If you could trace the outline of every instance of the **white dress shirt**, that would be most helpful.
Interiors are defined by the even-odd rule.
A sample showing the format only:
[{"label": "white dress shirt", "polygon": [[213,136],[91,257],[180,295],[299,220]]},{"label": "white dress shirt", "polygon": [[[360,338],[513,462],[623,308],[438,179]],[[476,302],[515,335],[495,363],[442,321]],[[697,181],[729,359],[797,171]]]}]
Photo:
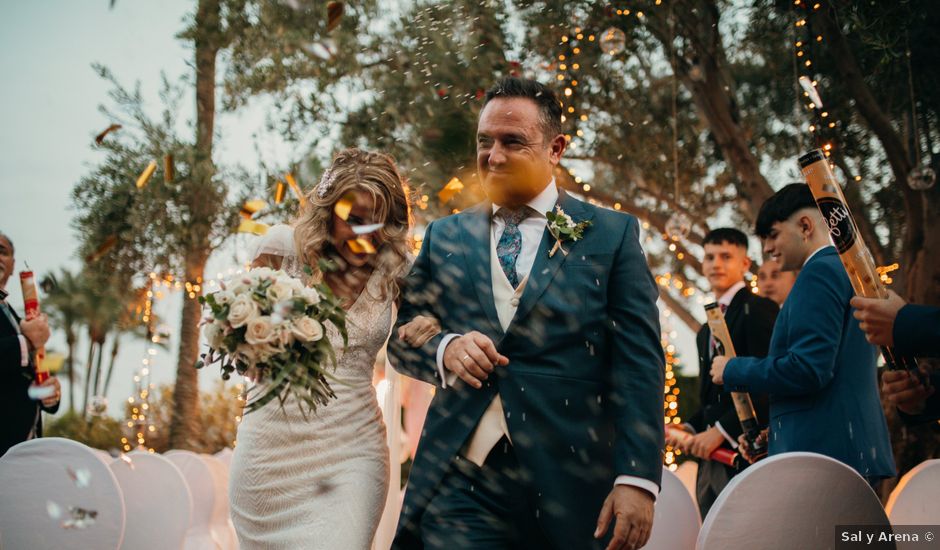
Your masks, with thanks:
[{"label": "white dress shirt", "polygon": [[[546,213],[553,210],[557,202],[559,194],[555,180],[553,178],[541,193],[526,204],[534,211],[519,224],[522,241],[520,253],[516,264],[516,271],[521,281],[526,280],[533,266],[547,223]],[[443,362],[444,352],[448,344],[461,334],[448,334],[441,340],[436,355],[438,371],[441,381],[442,389],[452,385],[456,378],[455,374],[446,370]],[[615,480],[615,485],[628,485],[638,487],[652,494],[654,498],[658,496],[659,488],[654,482],[637,476],[620,475]],[[505,229],[505,221],[498,215],[491,216],[491,252],[494,250]],[[493,215],[501,208],[494,204],[492,208]],[[493,253],[492,262],[498,262]]]}]

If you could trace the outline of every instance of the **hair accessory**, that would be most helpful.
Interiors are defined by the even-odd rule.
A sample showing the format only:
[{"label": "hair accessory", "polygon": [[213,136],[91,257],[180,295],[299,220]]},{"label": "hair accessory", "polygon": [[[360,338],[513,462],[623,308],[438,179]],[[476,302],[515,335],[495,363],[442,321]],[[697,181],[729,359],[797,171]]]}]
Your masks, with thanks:
[{"label": "hair accessory", "polygon": [[317,187],[317,195],[320,199],[324,198],[329,191],[333,184],[335,180],[335,174],[332,168],[325,171]]}]

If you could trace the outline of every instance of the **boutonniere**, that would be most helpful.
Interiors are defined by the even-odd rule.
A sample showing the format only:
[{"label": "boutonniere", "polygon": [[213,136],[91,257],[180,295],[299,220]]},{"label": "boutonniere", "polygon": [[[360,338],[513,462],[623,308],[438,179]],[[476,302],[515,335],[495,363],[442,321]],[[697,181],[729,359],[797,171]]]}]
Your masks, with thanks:
[{"label": "boutonniere", "polygon": [[550,259],[560,249],[567,256],[568,252],[562,247],[562,242],[569,241],[577,241],[582,239],[585,229],[591,226],[592,222],[587,220],[576,223],[561,207],[556,205],[555,212],[546,212],[548,223],[548,229],[551,234],[556,240],[555,244],[549,253]]}]

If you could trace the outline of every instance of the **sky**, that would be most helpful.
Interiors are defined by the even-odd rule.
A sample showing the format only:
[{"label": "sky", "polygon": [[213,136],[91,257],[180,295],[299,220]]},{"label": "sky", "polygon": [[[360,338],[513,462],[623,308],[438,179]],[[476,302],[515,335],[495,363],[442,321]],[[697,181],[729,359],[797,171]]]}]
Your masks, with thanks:
[{"label": "sky", "polygon": [[[112,123],[97,107],[108,100],[109,84],[98,77],[90,66],[95,62],[107,66],[125,87],[139,82],[151,114],[159,114],[158,92],[162,71],[171,81],[190,71],[191,52],[187,44],[175,38],[196,3],[191,0],[117,0],[112,10],[108,0],[45,0],[38,2],[0,0],[4,15],[0,20],[0,72],[5,78],[0,90],[0,230],[11,236],[16,247],[17,272],[28,264],[38,277],[65,267],[77,272],[81,265],[74,252],[79,244],[69,223],[76,213],[70,199],[72,186],[103,157],[94,147],[94,136]],[[297,153],[264,129],[265,102],[261,100],[235,114],[220,114],[217,118],[216,162],[224,166],[258,159],[252,134],[258,134],[267,165],[286,165]],[[122,403],[132,391],[132,377],[147,352],[141,340],[124,339],[108,399],[110,415],[122,416]],[[171,351],[160,350],[151,363],[152,383],[173,383],[180,297],[178,293],[156,303],[155,309],[171,330]],[[250,256],[251,237],[237,239],[232,248],[211,258],[207,273],[225,272]],[[681,322],[664,321],[680,334],[677,343],[689,374],[697,371],[693,337]],[[9,283],[10,303],[21,310],[22,300],[16,276]],[[217,372],[202,372],[201,386],[208,389],[218,381]],[[54,351],[64,351],[64,337],[55,331],[48,347]],[[193,99],[184,102],[184,121],[194,118]],[[83,341],[77,354],[80,359],[85,356]]]},{"label": "sky", "polygon": [[[72,186],[103,156],[94,150],[94,136],[112,122],[98,111],[99,105],[108,102],[109,84],[98,77],[91,67],[94,62],[108,66],[125,87],[138,82],[152,114],[159,113],[159,88],[162,71],[172,80],[188,73],[191,53],[187,44],[175,38],[195,3],[190,0],[118,0],[112,10],[107,0],[20,2],[2,0],[4,17],[0,18],[0,74],[4,74],[4,86],[0,87],[0,198],[0,229],[14,240],[18,272],[28,264],[38,277],[65,267],[76,272],[81,266],[74,252],[79,244],[70,223],[76,213],[70,199]],[[221,115],[218,119],[219,130],[227,136],[216,149],[217,159],[226,164],[256,157],[251,133],[263,131],[264,111],[254,107],[236,115]],[[142,340],[124,339],[109,398],[111,415],[121,415],[121,402],[132,392],[132,376],[147,351]],[[172,383],[176,363],[171,353],[160,349],[151,370],[153,383]],[[180,300],[178,293],[154,305],[173,332],[171,348],[175,351]],[[236,265],[231,253],[221,254],[210,263],[210,273]],[[21,311],[22,301],[17,276],[8,283],[9,302]],[[54,351],[64,351],[64,337],[55,331],[48,347]],[[200,375],[203,387],[213,386],[219,375],[207,372]],[[291,153],[275,146],[262,148],[276,159]],[[193,101],[187,101],[183,120],[192,120],[194,113]],[[251,252],[239,250],[244,258]],[[84,359],[82,348],[77,355]]]}]

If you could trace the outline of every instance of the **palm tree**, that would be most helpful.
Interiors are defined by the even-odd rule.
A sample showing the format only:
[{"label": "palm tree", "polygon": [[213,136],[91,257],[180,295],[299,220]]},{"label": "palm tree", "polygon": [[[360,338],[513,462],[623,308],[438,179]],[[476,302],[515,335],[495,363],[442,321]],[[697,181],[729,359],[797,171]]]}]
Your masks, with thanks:
[{"label": "palm tree", "polygon": [[67,269],[63,269],[58,279],[50,275],[42,282],[47,294],[44,305],[54,327],[64,331],[68,349],[66,365],[69,387],[69,411],[75,411],[75,351],[78,340],[78,331],[84,321],[83,317],[85,296],[82,291],[80,278],[75,275]]}]

